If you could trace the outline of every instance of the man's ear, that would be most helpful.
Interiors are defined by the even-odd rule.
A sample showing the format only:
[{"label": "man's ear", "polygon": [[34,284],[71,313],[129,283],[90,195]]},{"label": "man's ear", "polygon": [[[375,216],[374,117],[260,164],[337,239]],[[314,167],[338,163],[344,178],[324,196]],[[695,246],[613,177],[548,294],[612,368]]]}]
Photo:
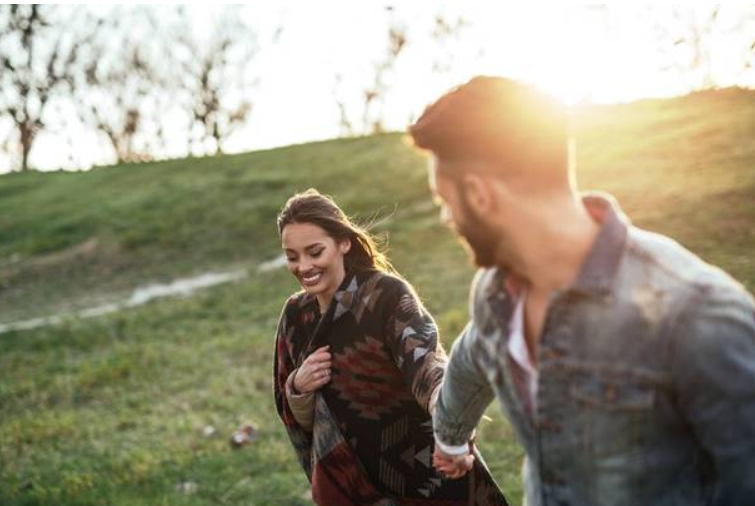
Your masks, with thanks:
[{"label": "man's ear", "polygon": [[495,210],[497,203],[494,186],[487,178],[479,174],[473,172],[465,174],[462,178],[461,188],[471,209],[482,216],[490,215]]}]

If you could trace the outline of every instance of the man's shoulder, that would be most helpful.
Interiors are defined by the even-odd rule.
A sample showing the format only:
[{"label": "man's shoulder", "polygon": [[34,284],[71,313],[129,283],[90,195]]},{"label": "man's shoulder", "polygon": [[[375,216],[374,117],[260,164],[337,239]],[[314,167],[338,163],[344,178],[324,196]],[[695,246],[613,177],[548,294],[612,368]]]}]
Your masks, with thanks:
[{"label": "man's shoulder", "polygon": [[720,268],[707,262],[675,240],[667,236],[635,227],[630,227],[627,246],[627,253],[630,262],[634,262],[650,278],[657,283],[663,283],[669,288],[676,288],[684,292],[701,293],[713,293],[731,291],[747,294],[746,289],[730,275]]}]

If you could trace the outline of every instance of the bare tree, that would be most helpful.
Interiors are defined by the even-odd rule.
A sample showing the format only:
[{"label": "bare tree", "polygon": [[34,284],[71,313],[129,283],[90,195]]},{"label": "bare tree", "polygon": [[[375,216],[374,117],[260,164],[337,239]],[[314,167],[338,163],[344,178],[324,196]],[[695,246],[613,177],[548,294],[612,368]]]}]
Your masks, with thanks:
[{"label": "bare tree", "polygon": [[389,14],[388,42],[387,49],[384,59],[375,64],[374,80],[371,86],[364,90],[364,107],[362,121],[366,132],[377,133],[384,131],[384,111],[387,93],[390,87],[388,80],[390,74],[393,70],[399,57],[406,47],[408,31],[407,26],[398,20],[393,7],[385,7]]},{"label": "bare tree", "polygon": [[343,75],[339,73],[335,75],[335,83],[333,89],[333,96],[339,111],[339,118],[340,136],[350,136],[354,135],[354,127],[348,116],[346,105],[339,91],[343,80]]},{"label": "bare tree", "polygon": [[388,16],[388,25],[386,50],[383,56],[373,64],[372,82],[362,88],[360,96],[360,108],[352,108],[353,115],[347,114],[347,103],[342,94],[343,75],[339,74],[335,76],[335,85],[333,89],[333,95],[339,111],[342,134],[351,135],[355,133],[378,133],[385,130],[385,124],[384,111],[388,93],[391,87],[391,78],[400,55],[405,51],[408,41],[408,27],[400,21],[392,6],[386,6],[385,10]]},{"label": "bare tree", "polygon": [[[380,59],[373,64],[372,83],[362,88],[357,107],[353,105],[350,112],[344,93],[344,78],[342,74],[336,74],[333,95],[339,113],[339,124],[342,135],[378,133],[385,130],[385,110],[397,66],[402,55],[406,53],[409,43],[409,32],[407,26],[402,20],[394,7],[388,5],[385,9],[387,16],[387,35],[385,51]],[[448,77],[454,69],[458,45],[470,23],[460,16],[451,18],[438,13],[432,20],[432,28],[428,35],[433,44],[432,72],[440,76]]]},{"label": "bare tree", "polygon": [[714,79],[712,73],[712,55],[711,42],[721,6],[715,5],[698,20],[695,14],[695,11],[689,8],[685,9],[675,8],[673,13],[680,29],[680,32],[673,42],[675,48],[686,48],[689,57],[681,60],[677,59],[674,63],[689,74],[695,89],[709,89],[714,87]]},{"label": "bare tree", "polygon": [[746,70],[752,69],[754,67],[753,62],[754,59],[755,61],[755,39],[753,39],[752,43],[751,43],[748,51],[747,54],[746,60],[744,65]]},{"label": "bare tree", "polygon": [[[185,29],[178,36],[178,57],[181,64],[180,80],[190,111],[189,152],[199,154],[209,151],[218,154],[223,153],[223,143],[247,121],[253,105],[248,93],[258,85],[258,78],[249,72],[251,62],[259,50],[256,33],[242,21],[238,10],[227,10],[213,24],[208,40],[201,41],[188,35],[190,31]],[[188,20],[183,20],[183,26],[187,26]]]},{"label": "bare tree", "polygon": [[[733,47],[729,38],[727,44],[721,41],[733,34],[751,34],[755,15],[753,7],[749,5],[749,11],[744,15],[728,16],[729,22],[726,22],[729,6],[713,5],[704,9],[699,6],[673,7],[666,23],[656,23],[654,28],[656,34],[657,44],[664,62],[662,70],[673,71],[684,77],[692,90],[712,89],[718,86],[714,73],[715,63],[720,51],[726,51],[728,60],[734,55],[741,59],[741,71],[750,69],[755,52],[755,40],[743,39],[742,47]],[[648,14],[657,19],[659,10],[655,9]]]},{"label": "bare tree", "polygon": [[433,39],[439,47],[440,53],[437,58],[433,61],[433,71],[442,75],[446,75],[452,71],[454,67],[456,59],[456,49],[454,46],[459,43],[464,32],[470,25],[463,17],[459,16],[452,20],[440,14],[438,14],[435,18],[431,35]]},{"label": "bare tree", "polygon": [[97,30],[88,48],[86,61],[78,78],[84,82],[77,86],[76,100],[80,117],[83,123],[101,132],[107,139],[112,148],[118,163],[144,161],[154,158],[164,144],[161,117],[166,109],[168,80],[163,68],[171,62],[166,57],[168,41],[159,36],[149,36],[159,33],[159,25],[152,10],[140,8],[126,10],[117,7],[107,18],[99,20]]},{"label": "bare tree", "polygon": [[52,22],[59,12],[51,6],[28,5],[2,5],[0,9],[0,116],[9,117],[13,124],[12,134],[16,140],[9,142],[15,146],[20,158],[20,170],[25,171],[29,169],[29,155],[39,133],[48,127],[46,112],[59,90],[71,87],[73,80],[71,72],[78,55],[79,44],[62,29],[62,24]]},{"label": "bare tree", "polygon": [[755,6],[750,6],[750,9],[745,16],[740,17],[740,23],[742,27],[743,33],[748,34],[749,38],[745,40],[750,44],[743,51],[743,74],[750,72],[755,68],[755,36],[751,35],[755,32]]}]

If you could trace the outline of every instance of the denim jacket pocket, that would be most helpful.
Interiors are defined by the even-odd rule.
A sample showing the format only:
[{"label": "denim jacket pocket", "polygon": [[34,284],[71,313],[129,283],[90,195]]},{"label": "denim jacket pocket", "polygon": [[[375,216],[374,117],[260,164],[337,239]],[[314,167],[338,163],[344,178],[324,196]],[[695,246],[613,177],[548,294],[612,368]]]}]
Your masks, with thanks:
[{"label": "denim jacket pocket", "polygon": [[651,409],[654,405],[656,388],[654,384],[646,382],[641,382],[625,377],[605,378],[593,376],[581,378],[571,384],[569,392],[571,397],[584,407],[611,411],[642,411]]},{"label": "denim jacket pocket", "polygon": [[599,366],[595,367],[585,367],[570,378],[567,394],[569,406],[566,411],[573,417],[571,447],[575,461],[589,467],[589,479],[584,485],[590,504],[614,505],[639,504],[644,502],[629,499],[642,497],[642,484],[648,465],[647,457],[653,450],[655,425],[653,421],[658,415],[656,407],[662,394],[663,379],[650,372],[626,369],[618,371]]},{"label": "denim jacket pocket", "polygon": [[585,371],[572,378],[568,391],[572,412],[580,421],[578,432],[582,450],[587,451],[594,457],[625,456],[639,452],[648,444],[653,419],[656,415],[655,410],[656,400],[661,384],[658,380],[628,371],[606,373],[602,371]]}]

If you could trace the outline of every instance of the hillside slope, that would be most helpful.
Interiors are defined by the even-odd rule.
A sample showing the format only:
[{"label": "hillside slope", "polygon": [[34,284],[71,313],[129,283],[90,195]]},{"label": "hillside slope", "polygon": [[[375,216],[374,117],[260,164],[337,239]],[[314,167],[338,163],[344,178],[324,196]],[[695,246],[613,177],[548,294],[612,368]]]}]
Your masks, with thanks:
[{"label": "hillside slope", "polygon": [[[405,145],[400,134],[331,141],[238,155],[102,168],[83,173],[17,174],[0,177],[0,322],[42,315],[115,298],[146,282],[241,266],[250,268],[250,277],[183,299],[169,299],[104,317],[0,335],[0,505],[199,504],[306,505],[306,483],[273,410],[270,382],[273,333],[283,299],[297,287],[285,270],[257,273],[252,267],[279,254],[274,217],[288,195],[312,186],[333,195],[347,212],[368,221],[379,219],[378,231],[387,232],[393,262],[413,283],[438,321],[447,347],[466,321],[466,297],[472,270],[451,234],[440,226],[426,188],[424,159]],[[581,110],[576,118],[580,186],[613,192],[636,224],[668,234],[755,289],[755,92],[731,89],[666,100],[653,100]],[[521,453],[495,405],[480,432],[481,447],[492,470],[515,505],[521,498],[519,471]],[[235,428],[247,420],[257,425],[260,438],[236,452],[226,442]],[[215,435],[203,433],[211,425]]]}]

